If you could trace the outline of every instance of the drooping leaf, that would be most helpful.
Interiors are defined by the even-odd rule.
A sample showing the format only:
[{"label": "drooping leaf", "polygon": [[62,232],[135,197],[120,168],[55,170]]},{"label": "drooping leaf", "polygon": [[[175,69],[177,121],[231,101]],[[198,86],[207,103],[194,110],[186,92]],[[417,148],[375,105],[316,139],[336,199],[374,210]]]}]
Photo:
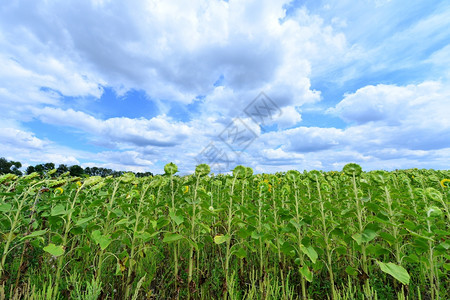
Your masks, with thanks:
[{"label": "drooping leaf", "polygon": [[75,224],[75,226],[79,226],[84,224],[92,220],[93,218],[94,220],[94,216],[90,216],[92,217],[83,218],[78,220]]},{"label": "drooping leaf", "polygon": [[293,256],[295,253],[295,248],[288,242],[284,242],[282,246],[281,247],[281,251],[285,254],[289,256]]},{"label": "drooping leaf", "polygon": [[127,218],[125,218],[120,220],[114,225],[116,226],[125,224],[129,224],[127,223],[129,222]]},{"label": "drooping leaf", "polygon": [[317,253],[312,246],[306,247],[302,244],[301,244],[300,248],[303,253],[307,255],[314,264],[315,264],[318,257],[318,255]]},{"label": "drooping leaf", "polygon": [[443,214],[441,209],[440,208],[435,206],[430,206],[432,207],[427,208],[427,217],[439,217],[443,215],[441,214]]},{"label": "drooping leaf", "polygon": [[176,215],[175,212],[171,211],[169,214],[170,218],[178,225],[182,224],[184,222],[184,218],[181,216]]},{"label": "drooping leaf", "polygon": [[92,232],[92,237],[96,243],[100,245],[101,249],[101,250],[105,250],[109,245],[112,241],[112,239],[108,236],[102,235],[100,231],[98,230],[96,230]]},{"label": "drooping leaf", "polygon": [[410,276],[407,271],[406,269],[405,269],[401,266],[391,263],[384,263],[377,260],[377,263],[380,267],[382,271],[388,274],[389,274],[402,283],[406,285],[408,285],[410,280]]},{"label": "drooping leaf", "polygon": [[313,276],[313,274],[305,264],[304,266],[300,268],[300,272],[303,276],[308,282],[312,282]]},{"label": "drooping leaf", "polygon": [[377,233],[373,230],[369,229],[365,229],[362,234],[358,233],[352,235],[352,237],[360,246],[362,242],[363,243],[369,242],[372,240],[377,236]]},{"label": "drooping leaf", "polygon": [[438,202],[441,202],[442,200],[442,195],[439,191],[432,187],[427,187],[425,191],[426,196],[431,200]]},{"label": "drooping leaf", "polygon": [[177,241],[183,238],[183,236],[179,234],[173,233],[166,233],[163,239],[163,243],[164,242],[168,243]]},{"label": "drooping leaf", "polygon": [[232,252],[232,254],[236,256],[237,258],[241,259],[247,257],[247,253],[243,247],[238,247],[237,249],[233,249]]},{"label": "drooping leaf", "polygon": [[40,236],[44,235],[47,231],[48,230],[38,230],[40,231],[35,231],[28,235],[23,237],[20,239],[21,241],[27,239]]}]

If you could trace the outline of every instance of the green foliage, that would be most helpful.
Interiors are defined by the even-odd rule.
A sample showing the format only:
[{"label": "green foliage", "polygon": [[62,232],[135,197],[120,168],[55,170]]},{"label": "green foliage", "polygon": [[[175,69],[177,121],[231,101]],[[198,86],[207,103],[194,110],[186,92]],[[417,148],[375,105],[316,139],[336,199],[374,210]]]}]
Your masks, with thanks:
[{"label": "green foliage", "polygon": [[392,263],[385,263],[378,261],[377,262],[378,264],[383,272],[384,272],[391,275],[402,283],[406,285],[408,285],[410,280],[410,276],[406,270],[401,266],[396,265]]},{"label": "green foliage", "polygon": [[113,299],[265,299],[376,299],[447,299],[450,288],[447,280],[449,273],[449,190],[446,184],[450,172],[443,170],[408,170],[363,172],[360,166],[348,163],[341,172],[310,171],[301,173],[295,170],[273,174],[253,174],[252,168],[237,166],[230,175],[210,175],[210,167],[203,164],[198,166],[193,175],[179,177],[177,165],[170,163],[165,166],[165,176],[141,177],[133,173],[121,173],[116,177],[106,177],[97,169],[91,168],[87,177],[85,173],[70,176],[66,166],[45,170],[41,175],[38,169],[23,177],[12,174],[0,175],[0,296],[11,300],[16,295],[25,299],[65,298],[76,299],[97,299],[102,296]]}]

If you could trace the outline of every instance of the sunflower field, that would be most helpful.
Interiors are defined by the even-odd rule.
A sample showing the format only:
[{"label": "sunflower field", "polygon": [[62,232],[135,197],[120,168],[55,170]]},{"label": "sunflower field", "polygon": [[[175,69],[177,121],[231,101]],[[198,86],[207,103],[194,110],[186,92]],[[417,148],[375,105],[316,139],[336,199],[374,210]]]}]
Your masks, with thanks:
[{"label": "sunflower field", "polygon": [[137,178],[131,172],[118,177],[71,177],[68,173],[55,178],[55,169],[43,175],[34,173],[21,177],[12,174],[0,175],[0,299],[285,299],[450,299],[450,285],[449,276],[450,262],[449,219],[450,171],[417,169],[363,172],[358,164],[348,164],[339,172],[306,171],[302,173],[294,170],[272,174],[254,174],[250,167],[238,166],[228,174],[211,175],[209,165],[198,165],[193,175],[179,176],[177,165],[170,163],[164,167],[165,175]]}]

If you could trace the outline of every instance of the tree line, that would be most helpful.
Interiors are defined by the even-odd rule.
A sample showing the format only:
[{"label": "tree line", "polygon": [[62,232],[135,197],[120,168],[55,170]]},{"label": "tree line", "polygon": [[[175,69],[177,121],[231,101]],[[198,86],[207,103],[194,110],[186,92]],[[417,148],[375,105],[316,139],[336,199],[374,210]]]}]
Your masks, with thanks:
[{"label": "tree line", "polygon": [[[48,163],[38,164],[34,166],[29,165],[23,173],[20,169],[22,167],[22,163],[18,161],[9,161],[2,156],[0,159],[0,174],[5,174],[10,173],[15,174],[19,176],[30,174],[34,172],[44,174],[54,169],[56,169],[55,175],[58,176],[69,171],[71,176],[99,176],[104,177],[112,175],[114,177],[120,176],[126,171],[118,171],[107,168],[97,167],[88,167],[84,168],[78,165],[68,166],[64,164],[60,164],[57,168],[54,163]],[[137,177],[153,176],[153,172],[132,172]]]}]

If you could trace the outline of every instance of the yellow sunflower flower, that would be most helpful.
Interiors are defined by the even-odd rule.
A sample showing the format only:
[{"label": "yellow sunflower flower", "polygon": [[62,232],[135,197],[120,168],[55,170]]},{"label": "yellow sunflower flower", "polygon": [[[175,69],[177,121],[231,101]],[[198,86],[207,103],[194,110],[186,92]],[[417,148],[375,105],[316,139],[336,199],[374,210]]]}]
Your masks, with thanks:
[{"label": "yellow sunflower flower", "polygon": [[449,186],[449,184],[445,184],[447,183],[445,182],[450,183],[450,179],[444,179],[440,181],[441,186],[444,188],[448,188]]}]

